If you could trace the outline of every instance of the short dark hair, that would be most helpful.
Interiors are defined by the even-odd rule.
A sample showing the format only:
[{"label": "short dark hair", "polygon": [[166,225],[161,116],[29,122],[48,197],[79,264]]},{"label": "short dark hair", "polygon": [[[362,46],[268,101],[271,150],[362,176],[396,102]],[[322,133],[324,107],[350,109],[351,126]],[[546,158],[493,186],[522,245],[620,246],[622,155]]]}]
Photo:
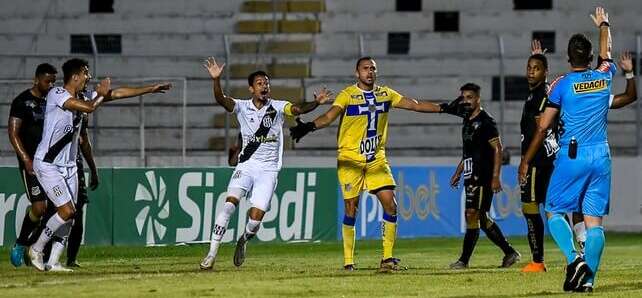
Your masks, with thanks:
[{"label": "short dark hair", "polygon": [[256,77],[259,76],[263,76],[269,79],[269,78],[268,74],[265,71],[259,70],[252,73],[248,76],[248,84],[249,86],[253,86],[253,83]]},{"label": "short dark hair", "polygon": [[460,91],[470,91],[474,92],[478,97],[480,94],[481,87],[478,85],[474,83],[471,83],[469,82],[460,87]]},{"label": "short dark hair", "polygon": [[548,63],[547,58],[545,55],[541,54],[534,54],[529,57],[529,60],[534,59],[532,60],[537,60],[541,62],[544,68],[544,69],[548,70]]},{"label": "short dark hair", "polygon": [[88,67],[89,65],[87,61],[83,59],[76,58],[72,58],[72,59],[67,60],[62,66],[64,77],[64,83],[66,83],[71,79],[73,75],[81,73],[84,67]]},{"label": "short dark hair", "polygon": [[576,67],[581,67],[586,66],[590,64],[593,58],[591,41],[583,34],[575,34],[569,39],[567,51],[570,65]]},{"label": "short dark hair", "polygon": [[49,74],[57,74],[57,71],[55,67],[48,63],[43,63],[38,65],[35,72],[35,76],[38,77],[42,75]]},{"label": "short dark hair", "polygon": [[371,60],[375,61],[374,60],[371,56],[366,56],[359,58],[356,63],[356,68],[357,70],[359,66],[362,61]]}]

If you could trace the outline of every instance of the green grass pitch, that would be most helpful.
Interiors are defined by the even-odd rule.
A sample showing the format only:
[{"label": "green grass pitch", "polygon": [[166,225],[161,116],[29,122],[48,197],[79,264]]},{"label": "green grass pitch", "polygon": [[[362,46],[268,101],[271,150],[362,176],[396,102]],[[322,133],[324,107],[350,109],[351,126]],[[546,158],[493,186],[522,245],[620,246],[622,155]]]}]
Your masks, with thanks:
[{"label": "green grass pitch", "polygon": [[[408,271],[391,274],[375,274],[380,256],[380,241],[358,241],[356,256],[358,271],[349,273],[342,270],[341,242],[261,244],[253,242],[248,245],[248,255],[244,265],[238,269],[232,264],[233,244],[222,245],[214,271],[201,271],[197,266],[208,248],[204,245],[157,247],[82,247],[79,259],[83,267],[72,273],[41,273],[30,267],[13,268],[8,261],[9,247],[0,248],[0,253],[4,258],[0,264],[0,296],[5,297],[134,297],[181,297],[204,296],[231,297],[241,296],[266,297],[306,297],[311,296],[361,297],[402,296],[441,297],[501,297],[562,296],[563,268],[562,255],[549,238],[546,243],[547,273],[521,273],[520,269],[531,258],[525,237],[509,239],[522,254],[522,261],[510,269],[498,269],[503,254],[485,238],[481,238],[471,261],[471,268],[463,271],[447,270],[448,264],[457,258],[460,250],[461,238],[399,239],[396,246],[396,255],[409,267]],[[607,234],[607,241],[601,269],[593,296],[642,297],[642,234]]]}]

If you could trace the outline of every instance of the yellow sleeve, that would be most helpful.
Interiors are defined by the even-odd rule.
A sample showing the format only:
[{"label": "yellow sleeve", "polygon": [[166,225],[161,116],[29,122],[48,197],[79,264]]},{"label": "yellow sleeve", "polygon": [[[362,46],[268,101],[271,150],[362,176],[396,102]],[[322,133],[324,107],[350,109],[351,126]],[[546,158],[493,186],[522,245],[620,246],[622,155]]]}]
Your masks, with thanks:
[{"label": "yellow sleeve", "polygon": [[403,96],[396,91],[390,88],[387,88],[391,103],[393,107],[396,107],[399,103],[403,97]]},{"label": "yellow sleeve", "polygon": [[293,112],[292,111],[292,104],[291,102],[287,102],[284,107],[283,110],[284,115],[289,116],[294,116]]},{"label": "yellow sleeve", "polygon": [[333,103],[334,106],[338,106],[339,107],[343,110],[345,110],[346,106],[349,104],[350,96],[344,89],[343,91],[342,91],[338,94]]}]

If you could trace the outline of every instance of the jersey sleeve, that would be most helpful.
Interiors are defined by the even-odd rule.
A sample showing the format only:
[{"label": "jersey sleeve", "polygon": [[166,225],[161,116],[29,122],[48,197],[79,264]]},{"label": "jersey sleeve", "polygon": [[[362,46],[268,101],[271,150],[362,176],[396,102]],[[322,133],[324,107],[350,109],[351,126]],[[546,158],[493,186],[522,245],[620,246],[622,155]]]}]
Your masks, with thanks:
[{"label": "jersey sleeve", "polygon": [[617,68],[615,64],[609,59],[604,59],[601,63],[597,68],[596,71],[603,73],[608,73],[611,75],[609,76],[614,76],[617,72]]},{"label": "jersey sleeve", "polygon": [[26,118],[26,107],[23,101],[17,98],[13,100],[13,101],[10,108],[10,117],[13,117],[22,119]]},{"label": "jersey sleeve", "polygon": [[496,123],[492,120],[487,120],[489,121],[485,121],[483,131],[483,135],[482,133],[483,140],[487,141],[489,144],[493,145],[500,140],[500,138]]},{"label": "jersey sleeve", "polygon": [[290,102],[285,102],[282,109],[283,114],[287,116],[294,116],[293,112],[292,111],[292,103]]},{"label": "jersey sleeve", "polygon": [[350,97],[350,95],[344,90],[342,90],[337,96],[334,101],[332,105],[340,107],[343,110],[345,110],[349,103]]},{"label": "jersey sleeve", "polygon": [[240,112],[240,107],[241,101],[237,99],[232,99],[235,104],[234,103],[234,107],[233,109],[230,113],[238,114],[239,110]]},{"label": "jersey sleeve", "polygon": [[549,91],[547,95],[548,100],[546,105],[550,107],[553,107],[558,109],[562,106],[561,105],[562,85],[564,84],[563,80],[563,76],[559,77],[551,83]]},{"label": "jersey sleeve", "polygon": [[51,99],[47,98],[48,102],[50,100],[57,106],[61,108],[64,108],[64,104],[68,99],[72,98],[71,94],[66,90],[62,88],[57,88],[51,91],[50,90]]},{"label": "jersey sleeve", "polygon": [[395,107],[397,106],[403,97],[403,96],[396,91],[390,88],[387,88],[388,90],[389,95],[391,103],[392,106]]}]

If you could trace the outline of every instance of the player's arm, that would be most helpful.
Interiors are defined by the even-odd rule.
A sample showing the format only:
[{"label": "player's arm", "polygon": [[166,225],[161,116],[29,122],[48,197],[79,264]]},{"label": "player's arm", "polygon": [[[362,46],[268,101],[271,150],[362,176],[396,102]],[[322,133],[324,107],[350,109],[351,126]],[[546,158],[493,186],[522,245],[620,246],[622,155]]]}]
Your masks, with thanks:
[{"label": "player's arm", "polygon": [[394,107],[417,112],[428,113],[438,113],[443,111],[441,106],[438,104],[423,100],[422,101],[415,99],[403,96]]},{"label": "player's arm", "polygon": [[110,87],[111,82],[109,78],[105,78],[98,85],[96,89],[98,96],[92,100],[88,101],[71,97],[65,100],[62,106],[65,109],[77,111],[85,113],[92,113],[104,102],[105,96],[109,93]]},{"label": "player's arm", "polygon": [[79,142],[82,155],[84,159],[87,163],[90,169],[91,176],[90,177],[90,189],[94,190],[98,187],[99,181],[96,164],[95,163],[91,142],[88,136],[87,129],[84,123],[80,132],[80,138]]},{"label": "player's arm", "polygon": [[103,102],[107,102],[119,99],[133,97],[151,93],[164,93],[173,86],[169,83],[158,83],[156,84],[138,87],[120,87],[109,91]]},{"label": "player's arm", "polygon": [[455,172],[451,178],[450,183],[451,187],[456,188],[457,188],[458,185],[461,177],[461,173],[463,172],[463,160],[460,160]]},{"label": "player's arm", "polygon": [[493,138],[488,141],[492,148],[494,153],[493,160],[493,169],[492,176],[491,185],[492,191],[496,193],[502,191],[501,182],[501,169],[503,153],[503,148],[500,137],[498,136]]},{"label": "player's arm", "polygon": [[519,168],[519,179],[520,183],[525,183],[526,181],[528,169],[531,162],[537,152],[542,145],[547,132],[547,131],[553,123],[559,112],[559,108],[549,106],[545,109],[544,113],[542,113],[533,137],[527,151],[523,156]]},{"label": "player's arm", "polygon": [[595,10],[595,14],[590,15],[595,24],[599,29],[599,38],[600,50],[599,57],[604,60],[611,59],[611,45],[612,43],[610,31],[608,14],[603,7],[598,6]]},{"label": "player's arm", "polygon": [[237,139],[237,143],[232,145],[229,149],[228,152],[228,165],[231,166],[236,166],[238,163],[239,156],[242,146],[242,137],[241,133],[239,133]]},{"label": "player's arm", "polygon": [[24,146],[20,137],[19,136],[19,132],[21,128],[22,124],[22,118],[11,116],[10,115],[8,123],[8,133],[10,142],[16,153],[19,158],[21,159],[25,166],[25,169],[29,174],[34,175],[32,161]]},{"label": "player's arm", "polygon": [[634,102],[637,98],[636,81],[633,72],[633,64],[631,56],[629,52],[625,52],[620,55],[618,60],[620,67],[625,74],[626,80],[626,85],[625,92],[615,95],[612,102],[610,106],[611,109],[618,109],[626,106]]},{"label": "player's arm", "polygon": [[298,116],[299,115],[308,113],[316,108],[320,105],[326,103],[330,99],[332,95],[332,91],[328,90],[328,89],[324,87],[318,91],[313,93],[314,100],[309,102],[299,103],[291,105],[290,110],[290,114],[294,116]]},{"label": "player's arm", "polygon": [[327,127],[339,117],[339,115],[343,114],[343,109],[337,105],[333,105],[330,109],[323,114],[318,117],[313,121],[309,122],[302,122],[300,118],[296,118],[297,125],[290,128],[290,135],[294,141],[298,143],[302,137],[315,130]]},{"label": "player's arm", "polygon": [[213,57],[209,57],[206,61],[206,64],[203,65],[207,70],[213,82],[213,89],[214,97],[217,103],[225,108],[229,112],[234,112],[235,102],[233,98],[224,94],[222,87],[221,89],[220,78],[225,64],[218,65]]}]

